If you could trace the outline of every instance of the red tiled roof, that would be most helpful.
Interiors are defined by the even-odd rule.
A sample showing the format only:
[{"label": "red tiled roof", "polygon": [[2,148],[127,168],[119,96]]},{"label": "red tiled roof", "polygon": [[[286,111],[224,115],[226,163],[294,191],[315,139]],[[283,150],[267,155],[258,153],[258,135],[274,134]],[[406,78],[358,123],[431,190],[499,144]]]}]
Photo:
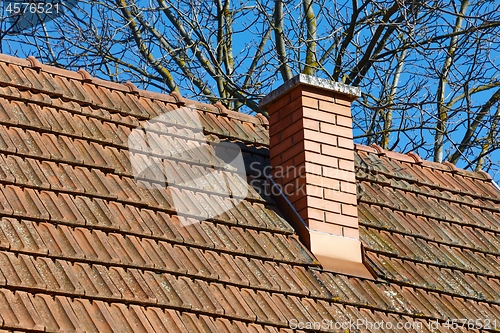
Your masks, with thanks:
[{"label": "red tiled roof", "polygon": [[[272,197],[260,197],[258,173],[249,175],[256,190],[249,186],[247,198],[226,212],[199,223],[182,226],[167,188],[146,189],[135,182],[127,142],[130,132],[145,121],[186,104],[196,105],[208,141],[230,140],[239,143],[247,165],[253,162],[263,169],[268,163],[268,142],[267,121],[262,117],[253,117],[214,106],[187,101],[175,94],[171,96],[142,91],[131,84],[122,85],[92,78],[85,71],[71,72],[43,65],[31,58],[27,61],[2,55],[0,62],[0,325],[3,331],[100,332],[337,332],[360,319],[367,323],[386,324],[384,331],[406,331],[394,328],[401,323],[417,323],[418,331],[428,332],[439,323],[438,331],[492,331],[500,314],[500,272],[498,267],[500,215],[500,193],[486,174],[468,172],[449,165],[423,161],[414,155],[401,155],[371,147],[356,146],[360,231],[368,263],[378,276],[374,281],[324,271],[300,242],[289,223],[283,219]],[[205,158],[200,151],[184,149],[189,152],[166,160],[176,164],[180,179],[196,171]],[[196,209],[203,210],[214,204],[231,206],[231,199],[220,197],[215,181],[206,182],[210,203]],[[198,189],[168,187],[187,201]],[[444,327],[447,320],[471,320],[454,330]],[[189,147],[190,134],[177,127],[176,135]],[[375,330],[358,325],[361,331],[370,332]],[[322,323],[320,328],[310,325]]]}]

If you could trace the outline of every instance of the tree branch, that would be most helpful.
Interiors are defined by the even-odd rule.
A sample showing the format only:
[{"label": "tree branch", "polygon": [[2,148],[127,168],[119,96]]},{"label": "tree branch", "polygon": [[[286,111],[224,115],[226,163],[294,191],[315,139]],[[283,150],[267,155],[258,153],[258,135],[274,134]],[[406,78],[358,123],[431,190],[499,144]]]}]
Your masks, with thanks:
[{"label": "tree branch", "polygon": [[213,102],[217,102],[217,98],[215,96],[203,81],[196,76],[193,72],[189,70],[189,66],[182,57],[178,56],[171,45],[161,33],[147,22],[140,13],[137,13],[136,17],[139,22],[155,37],[156,37],[160,44],[168,53],[176,63],[189,80],[191,80],[194,84],[207,98]]},{"label": "tree branch", "polygon": [[384,30],[387,26],[386,25],[389,21],[393,14],[397,12],[398,8],[399,8],[397,2],[387,10],[374,34],[361,59],[352,71],[346,81],[346,84],[351,84],[354,80],[360,73],[368,64],[372,55],[372,53],[378,43],[383,41],[379,40]]},{"label": "tree branch", "polygon": [[[444,134],[446,131],[448,116],[448,109],[445,104],[445,89],[447,84],[449,72],[452,65],[458,41],[458,36],[453,36],[450,41],[446,58],[440,75],[437,94],[437,122],[435,134],[434,157],[434,162],[441,162],[443,158],[443,154]],[[455,32],[460,31],[462,26],[463,16],[468,8],[469,2],[468,0],[462,0],[461,4],[460,15],[457,16],[453,30]]]},{"label": "tree branch", "polygon": [[482,107],[480,111],[475,115],[473,122],[469,125],[465,134],[459,146],[456,150],[450,157],[448,160],[452,163],[456,164],[461,156],[466,147],[470,146],[471,140],[479,125],[482,121],[484,117],[488,114],[490,110],[494,105],[500,101],[500,89],[498,89]]},{"label": "tree branch", "polygon": [[169,88],[173,91],[178,91],[178,87],[173,78],[171,74],[152,54],[148,49],[143,39],[140,31],[128,8],[127,0],[117,0],[117,5],[118,5],[129,28],[132,34],[137,47],[138,47],[139,51],[150,65],[160,74]]},{"label": "tree branch", "polygon": [[278,56],[279,64],[279,69],[283,80],[286,81],[290,80],[293,76],[290,68],[288,64],[288,59],[287,59],[285,42],[283,32],[284,23],[283,10],[283,4],[282,0],[275,0],[274,17],[274,33],[276,41],[276,51]]},{"label": "tree branch", "polygon": [[303,5],[304,13],[306,21],[307,34],[306,47],[306,62],[304,68],[302,72],[309,75],[315,75],[318,66],[316,49],[317,31],[317,26],[316,17],[312,5],[312,0],[303,0]]}]

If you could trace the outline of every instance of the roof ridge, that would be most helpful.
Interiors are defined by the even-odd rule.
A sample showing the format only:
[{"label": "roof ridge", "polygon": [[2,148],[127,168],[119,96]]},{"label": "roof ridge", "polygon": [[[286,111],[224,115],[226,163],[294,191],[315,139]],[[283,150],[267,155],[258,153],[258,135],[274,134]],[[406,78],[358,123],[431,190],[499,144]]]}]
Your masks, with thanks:
[{"label": "roof ridge", "polygon": [[229,118],[257,125],[268,126],[267,117],[260,115],[255,116],[227,109],[220,101],[213,104],[203,103],[198,101],[186,99],[179,92],[174,92],[167,94],[140,89],[136,85],[129,81],[122,83],[115,82],[91,76],[87,71],[81,68],[77,71],[73,71],[41,63],[38,59],[33,56],[24,59],[5,54],[0,54],[0,62],[11,64],[32,69],[38,72],[42,71],[46,73],[79,81],[83,83],[91,83],[97,86],[132,94],[140,97],[172,103],[180,105],[196,105],[202,108],[204,111],[223,115]]},{"label": "roof ridge", "polygon": [[385,149],[375,144],[368,146],[360,144],[355,144],[355,151],[362,151],[376,154],[379,156],[384,156],[387,158],[418,165],[429,168],[455,174],[459,174],[462,176],[489,182],[493,179],[488,173],[482,170],[478,171],[472,171],[457,167],[456,165],[448,161],[445,161],[441,163],[427,160],[422,158],[415,152],[402,153]]}]

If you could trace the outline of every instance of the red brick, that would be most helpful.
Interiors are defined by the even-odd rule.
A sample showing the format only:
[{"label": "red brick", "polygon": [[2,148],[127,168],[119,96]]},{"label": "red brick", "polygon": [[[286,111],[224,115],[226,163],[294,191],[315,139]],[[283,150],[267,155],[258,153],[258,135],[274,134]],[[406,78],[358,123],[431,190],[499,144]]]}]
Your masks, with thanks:
[{"label": "red brick", "polygon": [[308,129],[304,129],[304,139],[322,143],[336,143],[337,136],[333,134],[314,131]]},{"label": "red brick", "polygon": [[340,181],[340,189],[342,192],[356,194],[357,192],[357,187],[356,183],[353,183],[344,181]]},{"label": "red brick", "polygon": [[326,213],[325,211],[325,222],[329,223],[330,224],[336,224],[340,226],[341,224],[337,222],[340,221],[340,220],[342,216],[340,212],[338,213],[334,213],[330,212]]},{"label": "red brick", "polygon": [[297,164],[303,163],[305,159],[304,154],[300,154],[300,155],[288,160],[282,160],[281,159],[280,164],[276,165],[272,164],[272,160],[271,162],[271,166],[272,165],[275,167],[282,167],[287,168],[291,166],[295,166]]},{"label": "red brick", "polygon": [[281,158],[280,154],[273,153],[271,154],[270,155],[270,162],[271,166],[275,165],[273,161],[277,161],[280,162],[280,158]]},{"label": "red brick", "polygon": [[287,167],[282,170],[282,177],[286,179],[288,180],[286,181],[291,181],[296,179],[303,178],[305,179],[306,175],[306,170],[304,166],[302,165],[297,166],[295,165],[287,165]]},{"label": "red brick", "polygon": [[278,136],[273,136],[272,138],[271,136],[270,144],[272,145],[273,149],[270,150],[270,152],[276,154],[276,152],[282,152],[288,149],[294,145],[293,137],[289,137],[285,139],[280,142]]},{"label": "red brick", "polygon": [[322,101],[319,101],[319,110],[345,116],[347,117],[351,117],[352,115],[351,109],[350,106],[339,105],[339,104]]},{"label": "red brick", "polygon": [[302,112],[303,104],[302,106],[302,101],[300,98],[293,100],[282,109],[280,111],[280,119],[282,119],[291,115],[292,115],[292,119],[294,122],[297,118],[296,114],[301,115],[303,111]]},{"label": "red brick", "polygon": [[317,99],[317,100],[321,100],[333,102],[335,99],[334,97],[335,93],[330,91],[324,90],[320,88],[309,86],[301,86],[291,91],[291,93],[292,99],[297,97],[300,96],[306,96]]},{"label": "red brick", "polygon": [[283,170],[289,170],[294,169],[296,164],[294,160],[294,158],[291,158],[293,159],[287,161],[283,161],[281,164],[281,167],[285,169]]},{"label": "red brick", "polygon": [[296,179],[304,178],[306,177],[292,177],[294,176],[287,177],[285,172],[284,174],[285,169],[282,165],[277,166],[279,167],[274,167],[273,170],[273,177],[276,182],[279,180],[282,183],[288,183],[295,182]]},{"label": "red brick", "polygon": [[297,168],[295,165],[289,164],[285,164],[287,165],[280,165],[273,168],[274,176],[285,180],[285,182],[295,181],[295,179],[301,178],[305,178],[305,171],[306,170]]},{"label": "red brick", "polygon": [[339,126],[347,127],[352,128],[352,119],[351,117],[347,117],[340,115],[336,115],[336,124]]},{"label": "red brick", "polygon": [[[281,186],[282,184],[283,186],[283,178],[279,177],[275,177],[273,171],[271,171],[271,176],[272,174],[273,179],[276,184]],[[275,193],[277,193],[276,191]]]},{"label": "red brick", "polygon": [[270,137],[270,147],[274,147],[274,146],[282,141],[282,138],[280,133],[278,133]]},{"label": "red brick", "polygon": [[294,145],[296,146],[292,146],[286,150],[281,153],[281,161],[286,161],[290,160],[299,155],[305,154],[304,153],[304,148],[299,145]]},{"label": "red brick", "polygon": [[[281,142],[281,137],[278,135],[273,135],[273,136],[269,138],[269,147],[277,147]],[[282,150],[274,149],[269,149],[269,154],[272,156],[277,154]],[[288,144],[290,145],[292,144],[292,140],[290,137],[290,140]]]},{"label": "red brick", "polygon": [[302,101],[302,106],[315,109],[318,109],[318,103],[322,101],[317,102],[319,101],[315,98],[307,97],[306,95],[299,99]]},{"label": "red brick", "polygon": [[319,131],[320,126],[320,122],[317,120],[313,119],[303,118],[302,120],[303,124],[303,128],[305,128],[316,131]]},{"label": "red brick", "polygon": [[296,187],[297,188],[299,189],[306,185],[306,174],[298,176],[294,175],[294,173],[290,173],[290,177],[285,181],[293,181]]},{"label": "red brick", "polygon": [[323,210],[326,212],[341,213],[341,205],[340,203],[322,199],[314,197],[308,197],[308,201],[309,207]]},{"label": "red brick", "polygon": [[305,150],[318,153],[321,153],[321,145],[320,143],[308,140],[304,140],[306,141],[301,141]]},{"label": "red brick", "polygon": [[329,100],[331,101],[320,101],[318,105],[318,109],[328,112],[336,114],[336,108],[339,106],[335,104],[334,100]]},{"label": "red brick", "polygon": [[340,203],[337,203],[317,198],[313,197],[309,197],[305,196],[293,202],[293,205],[298,212],[306,208],[312,208],[322,210],[329,213],[335,213],[340,214],[341,210]]},{"label": "red brick", "polygon": [[314,163],[309,162],[305,162],[304,165],[306,172],[309,174],[321,175],[322,171],[322,165]]},{"label": "red brick", "polygon": [[[305,178],[307,174],[303,165],[297,166],[293,163],[293,159],[291,159],[286,161],[281,165],[273,168],[277,171],[276,176],[285,179],[286,182],[295,182],[296,179],[300,179]],[[293,157],[298,159],[298,156]]]},{"label": "red brick", "polygon": [[326,220],[328,223],[332,223],[336,224],[353,228],[358,228],[359,226],[358,218],[345,215],[340,215],[342,214],[336,213],[326,212]]},{"label": "red brick", "polygon": [[[352,140],[353,136],[352,129],[350,128],[345,127],[331,124],[321,123],[320,126],[320,132],[326,134],[326,133],[351,140]],[[333,143],[337,144],[337,140]]]},{"label": "red brick", "polygon": [[338,180],[327,178],[317,175],[311,174],[307,174],[306,177],[306,183],[308,184],[322,187],[326,189],[336,190],[340,190],[340,183]]},{"label": "red brick", "polygon": [[299,131],[293,134],[292,138],[293,142],[294,143],[299,142],[304,140],[304,131],[302,130],[300,131]]},{"label": "red brick", "polygon": [[[355,217],[358,217],[357,201],[356,199],[354,204],[349,204],[346,202],[341,204],[341,212],[343,215],[347,215]],[[356,198],[355,194],[354,197]]]},{"label": "red brick", "polygon": [[272,124],[274,125],[269,128],[269,135],[272,136],[288,127],[292,124],[292,119],[291,114],[290,116],[284,118],[284,119],[277,120]]},{"label": "red brick", "polygon": [[307,184],[302,187],[303,191],[301,192],[304,193],[308,195],[309,196],[313,196],[322,199],[324,198],[324,189],[322,186],[318,186],[309,184]]},{"label": "red brick", "polygon": [[291,116],[292,122],[294,122],[301,121],[303,118],[304,120],[304,109],[300,104],[297,108],[288,114]]},{"label": "red brick", "polygon": [[[298,212],[303,210],[304,209],[309,208],[308,199],[307,197],[304,197],[294,202],[293,205]],[[305,217],[301,215],[303,218]]]},{"label": "red brick", "polygon": [[337,126],[335,129],[334,133],[340,137],[341,137],[352,140],[353,138],[353,132],[351,128],[344,127],[340,126]]},{"label": "red brick", "polygon": [[274,173],[274,169],[271,173],[273,179],[278,185],[283,186],[289,183],[291,183],[285,179],[281,176],[276,176],[275,171]]},{"label": "red brick", "polygon": [[346,227],[342,227],[343,229],[343,236],[346,237],[357,239],[359,239],[359,229],[355,228]]},{"label": "red brick", "polygon": [[354,161],[354,152],[353,150],[345,149],[333,146],[326,144],[322,144],[321,147],[321,153],[326,155],[335,157],[341,159],[349,160],[350,161]]},{"label": "red brick", "polygon": [[339,159],[338,161],[338,165],[339,169],[350,171],[352,171],[354,174],[354,161],[350,160]]},{"label": "red brick", "polygon": [[[305,118],[313,119],[321,122],[322,123],[326,123],[335,124],[336,120],[334,114],[317,110],[318,109],[313,109],[305,107],[302,109],[302,113],[301,116]],[[294,120],[298,117],[298,113],[293,113]]]},{"label": "red brick", "polygon": [[280,110],[287,106],[291,101],[291,94],[289,93],[285,93],[287,94],[282,95],[268,106],[267,109],[269,115],[273,115],[276,111]]},{"label": "red brick", "polygon": [[[357,203],[357,198],[356,194],[350,193],[342,192],[338,190],[326,189],[324,189],[324,198],[328,200],[332,200],[344,204],[349,204],[356,205]],[[351,215],[353,214],[348,214]]]},{"label": "red brick", "polygon": [[[301,212],[303,213],[298,213],[299,215],[306,224],[307,226],[308,224],[308,220],[307,216],[305,212]],[[309,235],[309,232],[307,232],[307,235]]]},{"label": "red brick", "polygon": [[342,236],[343,230],[343,226],[324,222],[312,219],[309,219],[308,222],[310,229],[328,233],[340,236]]},{"label": "red brick", "polygon": [[336,93],[334,99],[336,104],[348,107],[350,108],[352,101],[351,103],[351,98],[346,96],[342,94]]},{"label": "red brick", "polygon": [[269,114],[269,123],[271,124],[275,124],[279,122],[281,118],[280,117],[280,112],[278,111],[271,114]]},{"label": "red brick", "polygon": [[[281,152],[282,155],[291,156],[290,154],[294,151],[293,155],[300,154],[304,152],[304,142],[302,141],[294,141],[292,136],[288,138],[283,138],[283,141],[279,143],[275,146],[273,147],[280,147],[284,149],[272,149]],[[283,160],[288,160],[288,158],[284,158]]]},{"label": "red brick", "polygon": [[292,136],[298,132],[302,131],[304,130],[303,125],[301,122],[296,122],[290,125],[286,128],[281,131],[280,130],[282,140]]},{"label": "red brick", "polygon": [[304,216],[308,219],[313,219],[319,221],[324,221],[325,215],[324,211],[312,208],[305,208],[300,211],[299,214],[302,218]]},{"label": "red brick", "polygon": [[328,95],[324,93],[326,92],[316,91],[318,92],[312,91],[303,91],[303,96],[309,97],[317,100],[323,102],[329,103],[333,103],[334,101],[333,93],[332,95]]},{"label": "red brick", "polygon": [[[320,132],[324,133],[333,134],[334,134],[337,128],[337,125],[328,123],[320,123]],[[331,144],[337,144],[335,143],[337,142],[333,143]]]},{"label": "red brick", "polygon": [[345,138],[341,137],[338,137],[337,140],[337,146],[343,148],[351,149],[354,150],[354,143],[352,139]]},{"label": "red brick", "polygon": [[281,160],[281,165],[293,165],[293,166],[301,164],[305,162],[306,158],[306,153],[309,154],[309,153],[313,154],[315,153],[309,152],[306,152],[299,154],[288,160]]},{"label": "red brick", "polygon": [[[306,161],[318,164],[336,166],[338,165],[338,159],[334,157],[326,156],[312,152],[306,152],[302,155],[304,155],[305,161]],[[296,161],[299,162],[300,164],[300,161]]]},{"label": "red brick", "polygon": [[271,136],[281,133],[279,137],[272,137],[271,142],[277,144],[270,147],[271,151],[278,150],[280,154],[272,159],[275,175],[282,185],[282,189],[304,220],[314,229],[354,238],[359,238],[357,214],[357,202],[354,166],[354,149],[350,103],[347,99],[338,94],[326,92],[321,89],[307,86],[300,86],[291,90],[285,106],[279,112],[281,121],[271,130]]},{"label": "red brick", "polygon": [[307,162],[323,165],[328,165],[337,166],[338,164],[338,159],[334,157],[330,156],[327,156],[308,151],[307,150],[304,154],[304,158],[305,158]]},{"label": "red brick", "polygon": [[292,204],[293,204],[301,199],[306,197],[305,191],[306,190],[302,188],[298,189],[295,187],[295,183],[291,182],[289,183],[283,184],[281,188],[282,192]]},{"label": "red brick", "polygon": [[283,192],[291,203],[295,205],[295,203],[300,201],[302,199],[308,197],[305,193],[305,189],[304,188],[296,189],[294,183],[288,183],[283,186],[282,189]]},{"label": "red brick", "polygon": [[310,174],[321,175],[321,170],[322,166],[317,164],[311,163],[302,163],[298,164],[290,164],[285,167],[284,165],[277,166],[274,168],[280,168],[282,171],[283,176],[288,176],[288,173],[294,172],[296,178],[297,177],[307,174],[305,173]]},{"label": "red brick", "polygon": [[291,100],[293,100],[301,98],[302,95],[303,97],[303,93],[304,87],[300,85],[298,86],[297,86],[290,91]]},{"label": "red brick", "polygon": [[322,175],[323,177],[346,181],[350,182],[354,182],[356,181],[355,174],[354,172],[344,170],[332,167],[327,166],[323,166],[322,171]]},{"label": "red brick", "polygon": [[277,154],[276,156],[271,157],[271,165],[274,166],[278,166],[283,164],[283,162],[281,158],[281,154]]}]

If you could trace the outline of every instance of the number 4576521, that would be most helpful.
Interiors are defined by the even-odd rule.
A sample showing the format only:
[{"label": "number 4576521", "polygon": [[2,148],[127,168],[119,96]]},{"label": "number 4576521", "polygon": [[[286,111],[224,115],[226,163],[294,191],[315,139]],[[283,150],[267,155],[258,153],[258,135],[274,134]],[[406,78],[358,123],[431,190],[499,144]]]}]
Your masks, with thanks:
[{"label": "number 4576521", "polygon": [[27,13],[36,14],[55,14],[59,13],[59,3],[31,2],[10,2],[5,9],[9,15],[14,14],[23,14]]}]

